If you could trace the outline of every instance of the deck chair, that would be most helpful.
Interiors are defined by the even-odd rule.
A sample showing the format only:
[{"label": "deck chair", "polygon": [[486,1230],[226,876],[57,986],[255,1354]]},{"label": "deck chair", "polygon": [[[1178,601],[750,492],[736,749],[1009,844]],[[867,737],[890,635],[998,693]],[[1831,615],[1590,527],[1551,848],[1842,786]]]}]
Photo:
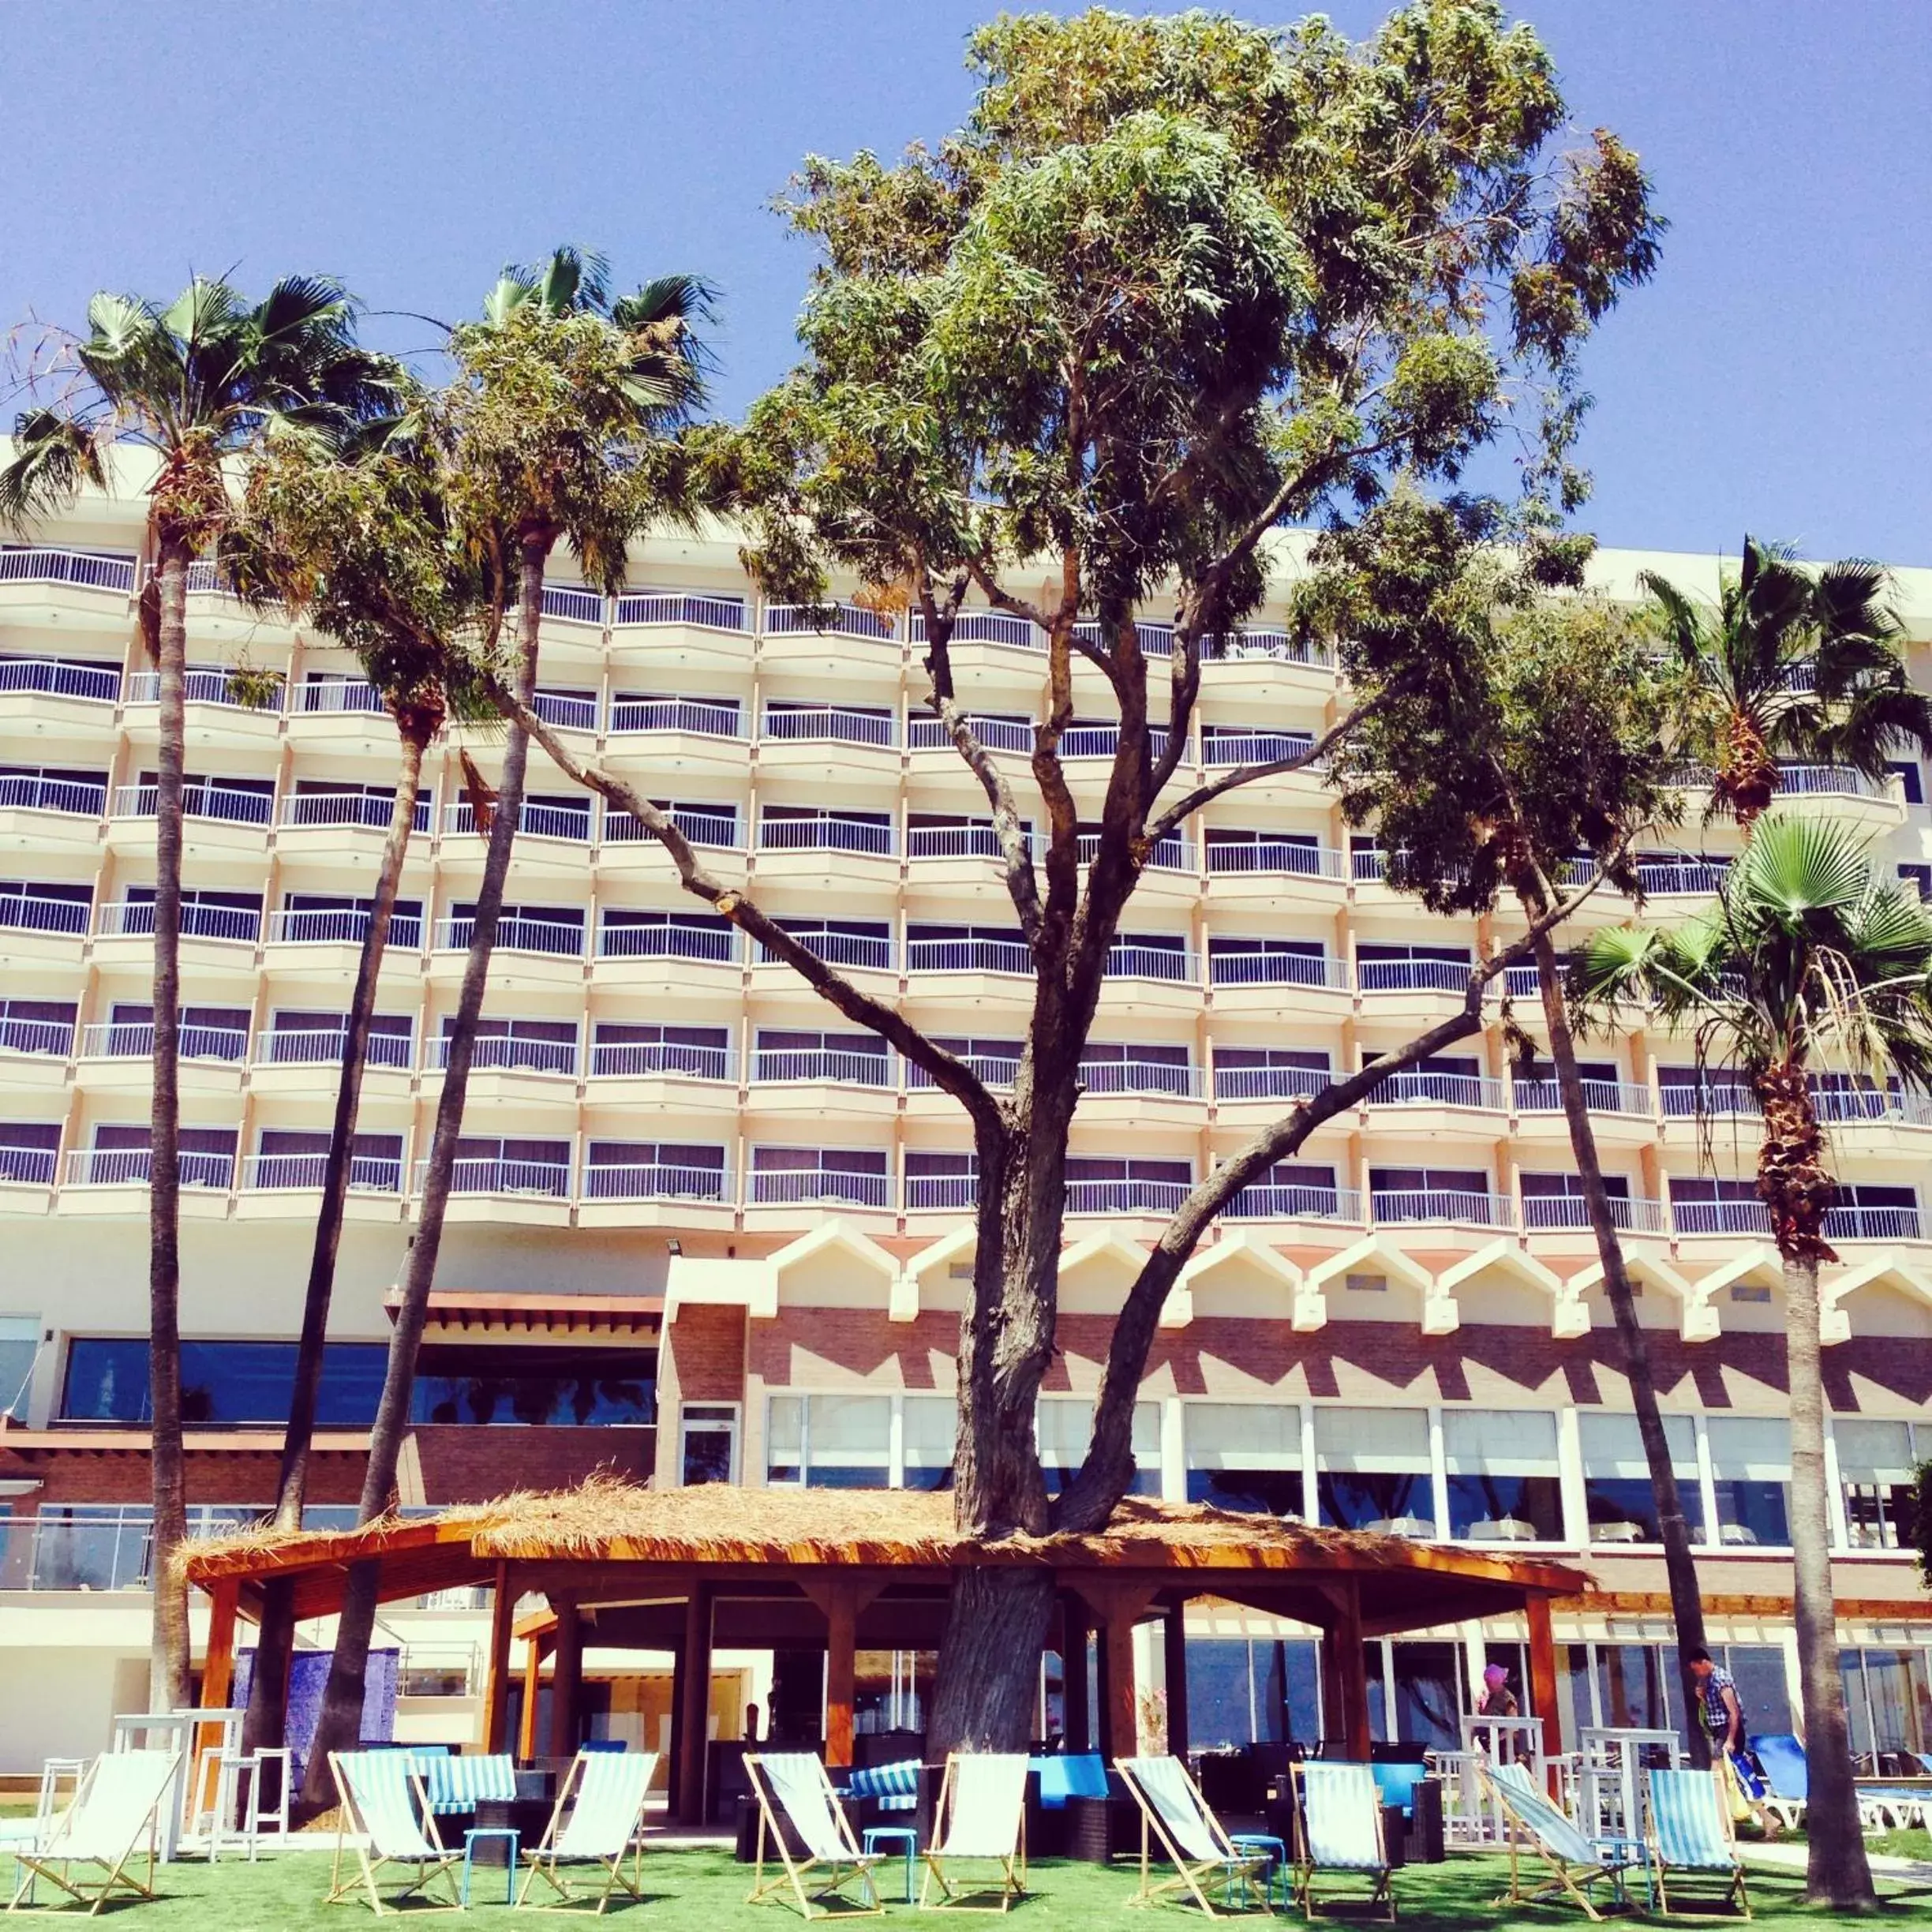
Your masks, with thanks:
[{"label": "deck chair", "polygon": [[1766,1787],[1763,1803],[1786,1830],[1795,1829],[1802,1822],[1808,1799],[1808,1765],[1803,1744],[1791,1734],[1755,1734],[1746,1740],[1763,1772]]},{"label": "deck chair", "polygon": [[[516,1902],[520,1908],[527,1903],[532,1887],[541,1878],[556,1895],[555,1901],[541,1909],[556,1909],[591,1895],[576,1891],[557,1868],[563,1863],[595,1865],[605,1878],[594,1909],[601,1915],[618,1885],[641,1900],[641,1836],[646,1792],[658,1762],[657,1754],[619,1754],[581,1751],[566,1776],[541,1847],[522,1853],[530,1866]],[[630,1872],[624,1872],[626,1852],[632,1852]]]},{"label": "deck chair", "polygon": [[[1242,1852],[1235,1848],[1181,1758],[1166,1756],[1118,1759],[1115,1766],[1140,1808],[1141,1817],[1140,1886],[1131,1904],[1148,1905],[1185,1893],[1208,1917],[1218,1915],[1210,1893],[1219,1896],[1222,1910],[1231,1908],[1230,1894],[1238,1888],[1245,1906],[1248,1882],[1261,1875],[1271,1859],[1266,1851]],[[1151,1881],[1150,1866],[1155,1840],[1177,1874],[1157,1884]],[[1260,1897],[1267,1903],[1265,1880]]]},{"label": "deck chair", "polygon": [[[1493,1765],[1485,1760],[1478,1764],[1478,1775],[1508,1823],[1510,1886],[1501,1903],[1540,1903],[1567,1895],[1594,1922],[1602,1916],[1589,1894],[1597,1881],[1607,1881],[1622,1895],[1627,1871],[1644,1862],[1642,1848],[1630,1840],[1593,1839],[1535,1784],[1526,1765],[1518,1763]],[[1546,1869],[1545,1883],[1526,1890],[1519,1864],[1518,1844],[1528,1845],[1541,1859]]]},{"label": "deck chair", "polygon": [[[921,1888],[920,1908],[927,1908],[935,1883],[939,1890],[938,1906],[1005,1911],[1013,1899],[1025,1896],[1024,1818],[1028,1761],[1024,1754],[955,1752],[948,1759],[934,1819],[934,1844],[922,1854],[927,1869]],[[957,1884],[945,1867],[961,1862],[996,1864],[998,1875],[977,1884]],[[972,1904],[990,1894],[997,1900],[992,1905]]]},{"label": "deck chair", "polygon": [[[20,1876],[9,1911],[46,1911],[28,1903],[36,1878],[44,1878],[73,1902],[87,1904],[92,1916],[119,1894],[152,1900],[163,1804],[169,1802],[183,1759],[180,1750],[140,1750],[102,1754],[83,1778],[68,1809],[53,1819],[31,1850],[19,1844],[12,1848]],[[145,1878],[137,1877],[129,1869],[145,1841]],[[77,1874],[76,1866],[97,1866],[98,1877]]]},{"label": "deck chair", "polygon": [[[788,1888],[803,1918],[828,1917],[841,1907],[848,1916],[883,1912],[872,1874],[882,1857],[863,1852],[820,1759],[811,1753],[747,1753],[742,1760],[760,1810],[753,1888],[747,1902],[758,1903]],[[762,1878],[768,1840],[775,1848],[783,1870],[768,1882]],[[804,1850],[803,1858],[794,1856],[787,1826]],[[847,1896],[846,1887],[858,1886],[859,1898]]]},{"label": "deck chair", "polygon": [[413,1747],[406,1754],[414,1759],[430,1810],[436,1816],[474,1812],[481,1802],[513,1802],[517,1795],[514,1758],[507,1754],[457,1756],[446,1751],[432,1754]]},{"label": "deck chair", "polygon": [[[340,1819],[327,1904],[351,1899],[360,1884],[377,1916],[385,1910],[379,1881],[385,1866],[413,1866],[415,1875],[391,1901],[392,1907],[416,1893],[430,1909],[462,1910],[456,1874],[462,1855],[447,1851],[441,1842],[416,1760],[406,1750],[331,1753],[330,1762],[339,1793]],[[359,1835],[354,1848],[360,1870],[343,1878],[343,1852],[351,1829]],[[448,1885],[451,1901],[446,1907],[431,1899],[427,1887],[439,1877]]]},{"label": "deck chair", "polygon": [[1648,1833],[1658,1910],[1670,1912],[1668,1885],[1672,1874],[1720,1874],[1729,1881],[1721,1904],[1735,1907],[1747,1920],[1752,1916],[1742,1863],[1736,1851],[1725,1806],[1720,1803],[1716,1777],[1709,1770],[1657,1769],[1649,1771]]},{"label": "deck chair", "polygon": [[1372,1885],[1367,1904],[1393,1923],[1396,1915],[1379,1792],[1369,1763],[1311,1760],[1290,1766],[1301,1829],[1294,1863],[1294,1896],[1309,1920],[1316,1915],[1315,1878],[1320,1871],[1346,1872],[1368,1877]]}]

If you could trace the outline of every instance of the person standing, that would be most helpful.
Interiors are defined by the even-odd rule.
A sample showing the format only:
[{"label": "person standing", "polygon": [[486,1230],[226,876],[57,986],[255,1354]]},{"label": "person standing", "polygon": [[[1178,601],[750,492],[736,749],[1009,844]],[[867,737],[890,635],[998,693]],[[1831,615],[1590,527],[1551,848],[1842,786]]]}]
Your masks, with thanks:
[{"label": "person standing", "polygon": [[[1484,1690],[1477,1702],[1476,1713],[1478,1719],[1515,1719],[1521,1714],[1518,1702],[1509,1687],[1506,1668],[1493,1663],[1486,1666],[1483,1674]],[[1515,1741],[1511,1733],[1503,1732],[1496,1735],[1495,1755],[1499,1764],[1514,1761]]]},{"label": "person standing", "polygon": [[1762,1802],[1762,1781],[1747,1757],[1744,1716],[1733,1676],[1715,1663],[1707,1649],[1691,1649],[1686,1659],[1690,1673],[1698,1685],[1701,1719],[1709,1743],[1714,1775],[1718,1778],[1727,1813],[1735,1819],[1753,1818],[1767,1840],[1777,1837],[1778,1827]]}]

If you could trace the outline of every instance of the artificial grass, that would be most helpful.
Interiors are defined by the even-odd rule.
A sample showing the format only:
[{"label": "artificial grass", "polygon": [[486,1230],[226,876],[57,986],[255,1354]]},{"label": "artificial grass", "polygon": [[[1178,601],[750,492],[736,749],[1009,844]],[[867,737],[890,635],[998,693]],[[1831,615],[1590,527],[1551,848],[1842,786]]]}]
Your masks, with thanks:
[{"label": "artificial grass", "polygon": [[[323,1908],[329,1868],[326,1854],[275,1853],[253,1865],[227,1859],[217,1866],[188,1860],[159,1870],[156,1902],[114,1907],[138,1929],[197,1928],[197,1932],[285,1932],[289,1929],[349,1926],[370,1918],[365,1905]],[[702,1932],[780,1932],[799,1921],[782,1904],[747,1905],[750,1870],[719,1851],[665,1851],[645,1855],[646,1904],[615,1904],[609,1915],[638,1926],[702,1929]],[[1395,1890],[1402,1924],[1450,1932],[1493,1932],[1507,1926],[1587,1927],[1580,1912],[1555,1908],[1502,1909],[1496,1902],[1506,1878],[1506,1862],[1496,1856],[1459,1856],[1440,1866],[1412,1866],[1396,1874]],[[1037,1861],[1030,1871],[1031,1896],[1015,1908],[1009,1922],[1036,1932],[1088,1932],[1094,1928],[1149,1928],[1187,1908],[1162,1908],[1154,1916],[1126,1908],[1136,1876],[1126,1861],[1106,1868],[1067,1861]],[[1837,1923],[1803,1908],[1801,1875],[1752,1866],[1749,1885],[1758,1920],[1773,1926]],[[1932,1902],[1932,1886],[1907,1886],[1881,1879],[1884,1920],[1923,1919]],[[475,1903],[466,1919],[481,1929],[544,1923],[498,1904]],[[882,1889],[889,1901],[888,1917],[905,1923],[915,1915],[897,1900],[901,1870],[895,1863],[881,1869]],[[477,1870],[472,1892],[474,1900],[500,1897],[502,1872]],[[1339,1893],[1356,1889],[1339,1879],[1331,1887]]]}]

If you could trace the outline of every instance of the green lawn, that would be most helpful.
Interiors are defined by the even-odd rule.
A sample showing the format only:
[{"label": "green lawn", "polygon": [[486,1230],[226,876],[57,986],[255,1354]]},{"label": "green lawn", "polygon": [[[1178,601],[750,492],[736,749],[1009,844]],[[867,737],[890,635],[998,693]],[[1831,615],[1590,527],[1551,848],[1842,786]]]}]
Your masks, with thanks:
[{"label": "green lawn", "polygon": [[[359,1922],[346,1908],[324,1911],[328,1859],[305,1852],[277,1855],[255,1864],[183,1863],[162,1870],[159,1900],[152,1906],[122,1908],[130,1926],[219,1928],[219,1932],[283,1932],[283,1928],[342,1927]],[[614,1910],[612,1915],[635,1923],[732,1932],[794,1925],[796,1918],[780,1905],[747,1906],[747,1870],[719,1852],[668,1851],[646,1855],[646,1904]],[[1041,1932],[1085,1932],[1094,1926],[1148,1927],[1148,1916],[1124,1909],[1135,1880],[1125,1863],[1106,1869],[1076,1863],[1042,1860],[1032,1870],[1035,1894],[1016,1908],[1013,1923]],[[1397,1874],[1396,1893],[1404,1925],[1474,1931],[1507,1923],[1494,1904],[1506,1869],[1498,1858],[1459,1857],[1443,1866],[1413,1868]],[[1754,1872],[1750,1886],[1759,1920],[1777,1924],[1821,1923],[1822,1915],[1803,1913],[1795,1875]],[[1932,1886],[1911,1889],[1882,1881],[1892,1920],[1923,1919],[1932,1902]],[[1515,1913],[1515,1923],[1583,1926],[1581,1915],[1543,1908]],[[480,1926],[510,1925],[513,1915],[501,1906],[478,1905],[470,1916]],[[475,1892],[480,1899],[502,1875],[477,1872]],[[897,1893],[898,1869],[888,1866],[883,1874],[888,1898]],[[526,1926],[542,1923],[519,1914],[514,1921]],[[897,1906],[889,1915],[904,1919],[912,1915]]]}]

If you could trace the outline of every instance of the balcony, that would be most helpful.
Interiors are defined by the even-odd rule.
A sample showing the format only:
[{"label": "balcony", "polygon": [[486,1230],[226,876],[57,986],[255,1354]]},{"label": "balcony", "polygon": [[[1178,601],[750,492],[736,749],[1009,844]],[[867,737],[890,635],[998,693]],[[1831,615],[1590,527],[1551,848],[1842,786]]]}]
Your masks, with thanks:
[{"label": "balcony", "polygon": [[[569,1196],[571,1170],[568,1163],[510,1159],[488,1156],[458,1159],[452,1163],[451,1195],[529,1197],[541,1201],[567,1201]],[[427,1157],[416,1163],[414,1188],[420,1194],[425,1185],[429,1164]]]},{"label": "balcony", "polygon": [[[964,608],[957,612],[950,634],[951,644],[976,643],[991,644],[1039,652],[1046,650],[1046,635],[1026,619],[992,609]],[[926,642],[927,633],[923,612],[915,610],[909,612],[909,637],[915,645]]]},{"label": "balcony", "polygon": [[1646,897],[1676,897],[1714,894],[1720,890],[1728,866],[1728,860],[1684,859],[1639,859],[1635,869],[1640,887]]},{"label": "balcony", "polygon": [[1289,1065],[1232,1066],[1216,1064],[1214,1071],[1214,1092],[1218,1101],[1277,1101],[1310,1099],[1326,1091],[1333,1083],[1334,1075],[1327,1069]]},{"label": "balcony", "polygon": [[979,972],[1032,978],[1035,968],[1029,946],[1023,938],[1005,939],[982,937],[957,939],[908,939],[906,948],[908,974],[935,972]]},{"label": "balcony", "polygon": [[78,589],[132,595],[135,586],[135,560],[133,556],[84,552],[55,547],[0,546],[0,584],[39,584],[68,586]]},{"label": "balcony", "polygon": [[[94,1148],[71,1150],[68,1155],[65,1185],[78,1187],[149,1185],[152,1155],[148,1148]],[[226,1192],[232,1187],[236,1159],[232,1153],[200,1153],[182,1151],[178,1155],[178,1170],[182,1188]]]},{"label": "balcony", "polygon": [[295,690],[290,710],[293,716],[380,715],[386,710],[382,694],[364,678],[306,677]]},{"label": "balcony", "polygon": [[1437,993],[1461,994],[1466,991],[1473,962],[1424,959],[1357,960],[1356,983],[1364,995],[1384,994]]},{"label": "balcony", "polygon": [[1659,1092],[1664,1119],[1705,1118],[1756,1118],[1760,1113],[1759,1103],[1750,1088],[1742,1082],[1717,1079],[1693,1084],[1663,1082]]},{"label": "balcony", "polygon": [[583,1170],[584,1200],[680,1201],[729,1205],[731,1192],[728,1174],[723,1167],[698,1167],[654,1163],[586,1162]]},{"label": "balcony", "polygon": [[[256,1036],[256,1066],[340,1066],[346,1046],[346,1030],[264,1030]],[[407,1073],[412,1064],[414,1042],[407,1034],[371,1032],[367,1039],[365,1063],[369,1069]]]},{"label": "balcony", "polygon": [[[155,1029],[151,1023],[121,1021],[88,1025],[83,1031],[80,1058],[89,1059],[152,1059],[155,1049]],[[238,1064],[245,1059],[249,1037],[245,1029],[184,1024],[178,1028],[178,1053],[182,1061],[202,1060]]]},{"label": "balcony", "polygon": [[[189,667],[183,673],[183,697],[185,703],[226,706],[272,716],[279,711],[279,705],[250,705],[240,693],[234,675],[226,668]],[[125,698],[129,706],[158,704],[159,695],[159,672],[144,669],[129,673],[125,680]]]},{"label": "balcony", "polygon": [[[956,1055],[988,1089],[1009,1090],[1016,1080],[1020,1064],[1019,1057],[969,1053]],[[905,1064],[907,1091],[937,1093],[942,1091],[932,1076],[923,1068],[908,1060]]]},{"label": "balcony", "polygon": [[[890,972],[893,967],[893,945],[891,937],[841,932],[800,931],[793,935],[803,946],[825,963],[837,967]],[[780,960],[761,943],[758,950],[757,964],[762,966],[781,964]]]},{"label": "balcony", "polygon": [[598,959],[676,959],[721,964],[736,964],[743,956],[739,929],[728,925],[669,920],[646,924],[614,923],[608,910],[598,928],[597,953]]},{"label": "balcony", "polygon": [[673,590],[644,590],[621,593],[616,600],[615,623],[618,627],[673,625],[740,633],[747,630],[746,604],[741,597],[700,594]]},{"label": "balcony", "polygon": [[[909,860],[978,859],[998,862],[1005,856],[997,833],[990,820],[960,825],[908,826],[907,833],[907,856]],[[1037,859],[1042,843],[1037,835],[1028,833],[1030,855]]]},{"label": "balcony", "polygon": [[1186,949],[1159,948],[1118,940],[1109,949],[1104,972],[1110,979],[1131,979],[1193,986],[1199,984],[1198,957]]},{"label": "balcony", "polygon": [[[372,914],[362,908],[278,909],[268,914],[267,938],[270,945],[335,945],[361,946],[368,930]],[[418,952],[421,946],[423,923],[419,914],[392,912],[387,939],[388,953]]]},{"label": "balcony", "polygon": [[[1178,832],[1166,834],[1154,844],[1145,863],[1151,871],[1194,874],[1197,867],[1193,843]],[[1098,832],[1080,832],[1077,837],[1077,856],[1080,864],[1091,865],[1099,855],[1103,835]],[[1192,891],[1191,878],[1188,887]]]},{"label": "balcony", "polygon": [[[245,1158],[241,1185],[244,1189],[255,1191],[316,1190],[324,1186],[327,1160],[325,1154],[256,1155]],[[401,1189],[403,1164],[400,1156],[351,1155],[348,1185],[352,1192],[399,1194]]]},{"label": "balcony", "polygon": [[1509,1196],[1488,1192],[1478,1193],[1455,1190],[1390,1191],[1372,1190],[1370,1210],[1376,1226],[1437,1222],[1508,1230],[1515,1226],[1515,1203]]},{"label": "balcony", "polygon": [[1834,1207],[1827,1211],[1823,1231],[1827,1241],[1919,1241],[1923,1238],[1920,1213],[1917,1206],[1849,1206]]},{"label": "balcony", "polygon": [[[564,1041],[493,1034],[480,1034],[474,1039],[471,1070],[522,1072],[575,1079],[578,1067],[578,1047],[575,1039]],[[428,1070],[440,1073],[447,1070],[451,1039],[445,1033],[431,1040]]]},{"label": "balcony", "polygon": [[889,822],[882,824],[862,816],[832,814],[795,818],[766,815],[760,821],[757,847],[760,852],[833,852],[890,858],[895,852],[894,827]]},{"label": "balcony", "polygon": [[[580,803],[556,805],[526,799],[522,804],[519,822],[519,837],[537,837],[587,844],[590,837],[590,803],[587,796]],[[472,803],[466,798],[450,802],[444,807],[441,827],[444,836],[476,839],[479,857],[485,844],[477,831]]]},{"label": "balcony", "polygon": [[85,935],[92,918],[92,908],[88,899],[71,899],[36,893],[27,889],[0,890],[0,930],[77,937]]},{"label": "balcony", "polygon": [[[183,785],[182,803],[184,818],[244,826],[268,826],[274,817],[273,792],[224,784],[218,781],[189,781]],[[114,793],[111,816],[117,818],[152,818],[158,814],[158,785],[142,784],[118,788]]]},{"label": "balcony", "polygon": [[54,1148],[0,1147],[0,1185],[51,1187],[57,1169],[58,1155]]},{"label": "balcony", "polygon": [[[1538,1195],[1525,1193],[1522,1203],[1523,1225],[1528,1232],[1572,1232],[1589,1234],[1593,1230],[1587,1201],[1576,1195]],[[1660,1200],[1614,1195],[1609,1197],[1612,1222],[1621,1233],[1661,1236],[1669,1232],[1665,1204]]]},{"label": "balcony", "polygon": [[73,1020],[38,1020],[0,1015],[0,1052],[66,1059],[73,1050],[77,1030]]},{"label": "balcony", "polygon": [[[673,807],[668,814],[672,825],[692,846],[718,851],[742,852],[736,809]],[[606,844],[657,845],[655,836],[632,814],[613,806],[606,805],[601,836]]]},{"label": "balcony", "polygon": [[[988,751],[1031,755],[1037,729],[1032,721],[1004,717],[972,714],[966,721],[979,741]],[[956,751],[953,740],[941,719],[927,714],[908,718],[908,741],[910,750]]]},{"label": "balcony", "polygon": [[[0,660],[0,695],[40,695],[111,706],[119,699],[122,677],[118,668],[67,662],[54,659],[12,658]],[[0,552],[0,561],[8,553]]]},{"label": "balcony", "polygon": [[736,1079],[736,1056],[731,1046],[659,1042],[596,1042],[591,1046],[589,1073],[592,1079],[645,1079],[663,1076],[722,1082]]},{"label": "balcony", "polygon": [[1279,628],[1262,627],[1238,629],[1204,640],[1203,660],[1219,664],[1260,661],[1287,664],[1331,671],[1335,661],[1328,646],[1320,640],[1300,637]]},{"label": "balcony", "polygon": [[935,1211],[972,1212],[977,1206],[977,1174],[968,1174],[905,1176],[904,1202],[908,1212]]},{"label": "balcony", "polygon": [[543,617],[602,628],[606,620],[607,601],[602,593],[584,586],[546,582],[542,591],[541,609]]},{"label": "balcony", "polygon": [[[181,908],[181,930],[182,937],[253,945],[258,942],[263,919],[260,909],[198,904],[186,900]],[[102,938],[152,938],[155,908],[152,900],[110,902],[99,908],[96,934]]]},{"label": "balcony", "polygon": [[822,607],[798,605],[769,605],[763,612],[763,630],[768,636],[800,635],[833,636],[879,641],[895,639],[898,626],[893,618],[852,604],[837,603]]},{"label": "balcony", "polygon": [[887,1174],[829,1170],[754,1170],[751,1172],[749,1203],[754,1205],[805,1205],[834,1208],[842,1206],[889,1211],[892,1205],[892,1181]]},{"label": "balcony", "polygon": [[1389,1075],[1368,1092],[1366,1103],[1371,1107],[1428,1105],[1453,1108],[1504,1111],[1507,1104],[1503,1082],[1485,1077],[1462,1073],[1410,1070]]},{"label": "balcony", "polygon": [[[1065,760],[1114,758],[1118,754],[1121,730],[1118,724],[1075,723],[1063,731],[1059,743],[1059,755]],[[1148,725],[1149,756],[1157,761],[1164,754],[1169,735],[1166,727]]]},{"label": "balcony", "polygon": [[763,720],[762,738],[771,743],[832,743],[889,749],[896,744],[895,719],[890,715],[835,706],[822,706],[781,710],[767,710]]},{"label": "balcony", "polygon": [[1066,1212],[1070,1215],[1111,1214],[1172,1215],[1185,1202],[1195,1185],[1191,1181],[1126,1178],[1069,1181],[1066,1185]]},{"label": "balcony", "polygon": [[886,1090],[897,1088],[894,1057],[889,1052],[871,1053],[836,1049],[772,1049],[760,1046],[754,1052],[752,1077],[754,1082],[828,1082]]},{"label": "balcony", "polygon": [[1361,1196],[1357,1190],[1339,1188],[1256,1182],[1239,1191],[1224,1211],[1227,1218],[1241,1219],[1292,1219],[1335,1221],[1362,1225]]},{"label": "balcony", "polygon": [[1287,953],[1264,949],[1245,950],[1225,949],[1211,945],[1208,957],[1210,985],[1216,988],[1250,987],[1293,987],[1347,993],[1350,986],[1347,963],[1343,958],[1323,953]]},{"label": "balcony", "polygon": [[[1593,1114],[1642,1116],[1647,1125],[1653,1114],[1651,1089],[1645,1085],[1587,1078],[1580,1082],[1586,1108]],[[1518,1114],[1550,1114],[1563,1113],[1563,1103],[1560,1084],[1554,1078],[1528,1080],[1518,1078],[1513,1082],[1514,1104]]]},{"label": "balcony", "polygon": [[[283,797],[279,823],[284,829],[350,828],[387,832],[391,821],[394,802],[389,797],[359,789],[339,792],[295,792]],[[427,799],[419,799],[413,813],[412,831],[426,833],[431,828],[431,808]]]},{"label": "balcony", "polygon": [[99,818],[107,796],[105,781],[51,778],[30,773],[0,773],[0,811],[21,810],[57,813]]},{"label": "balcony", "polygon": [[[546,920],[522,915],[505,915],[498,920],[493,952],[564,957],[582,958],[585,949],[585,929],[582,922]],[[434,949],[440,953],[466,952],[472,942],[475,922],[474,915],[445,917],[435,923]]]},{"label": "balcony", "polygon": [[1188,1099],[1202,1099],[1205,1089],[1200,1066],[1155,1060],[1083,1061],[1078,1077],[1088,1096],[1159,1096]]},{"label": "balcony", "polygon": [[1234,837],[1209,831],[1205,853],[1210,905],[1218,913],[1274,908],[1286,901],[1311,900],[1327,908],[1339,904],[1346,890],[1348,876],[1346,854],[1312,840],[1273,837]]},{"label": "balcony", "polygon": [[1229,728],[1210,728],[1203,733],[1202,762],[1208,769],[1237,768],[1250,765],[1271,764],[1304,755],[1312,748],[1313,735],[1305,732],[1248,730]]},{"label": "balcony", "polygon": [[652,732],[679,732],[706,737],[742,739],[744,736],[743,710],[738,703],[691,698],[620,697],[612,699],[609,728],[613,735]]}]

